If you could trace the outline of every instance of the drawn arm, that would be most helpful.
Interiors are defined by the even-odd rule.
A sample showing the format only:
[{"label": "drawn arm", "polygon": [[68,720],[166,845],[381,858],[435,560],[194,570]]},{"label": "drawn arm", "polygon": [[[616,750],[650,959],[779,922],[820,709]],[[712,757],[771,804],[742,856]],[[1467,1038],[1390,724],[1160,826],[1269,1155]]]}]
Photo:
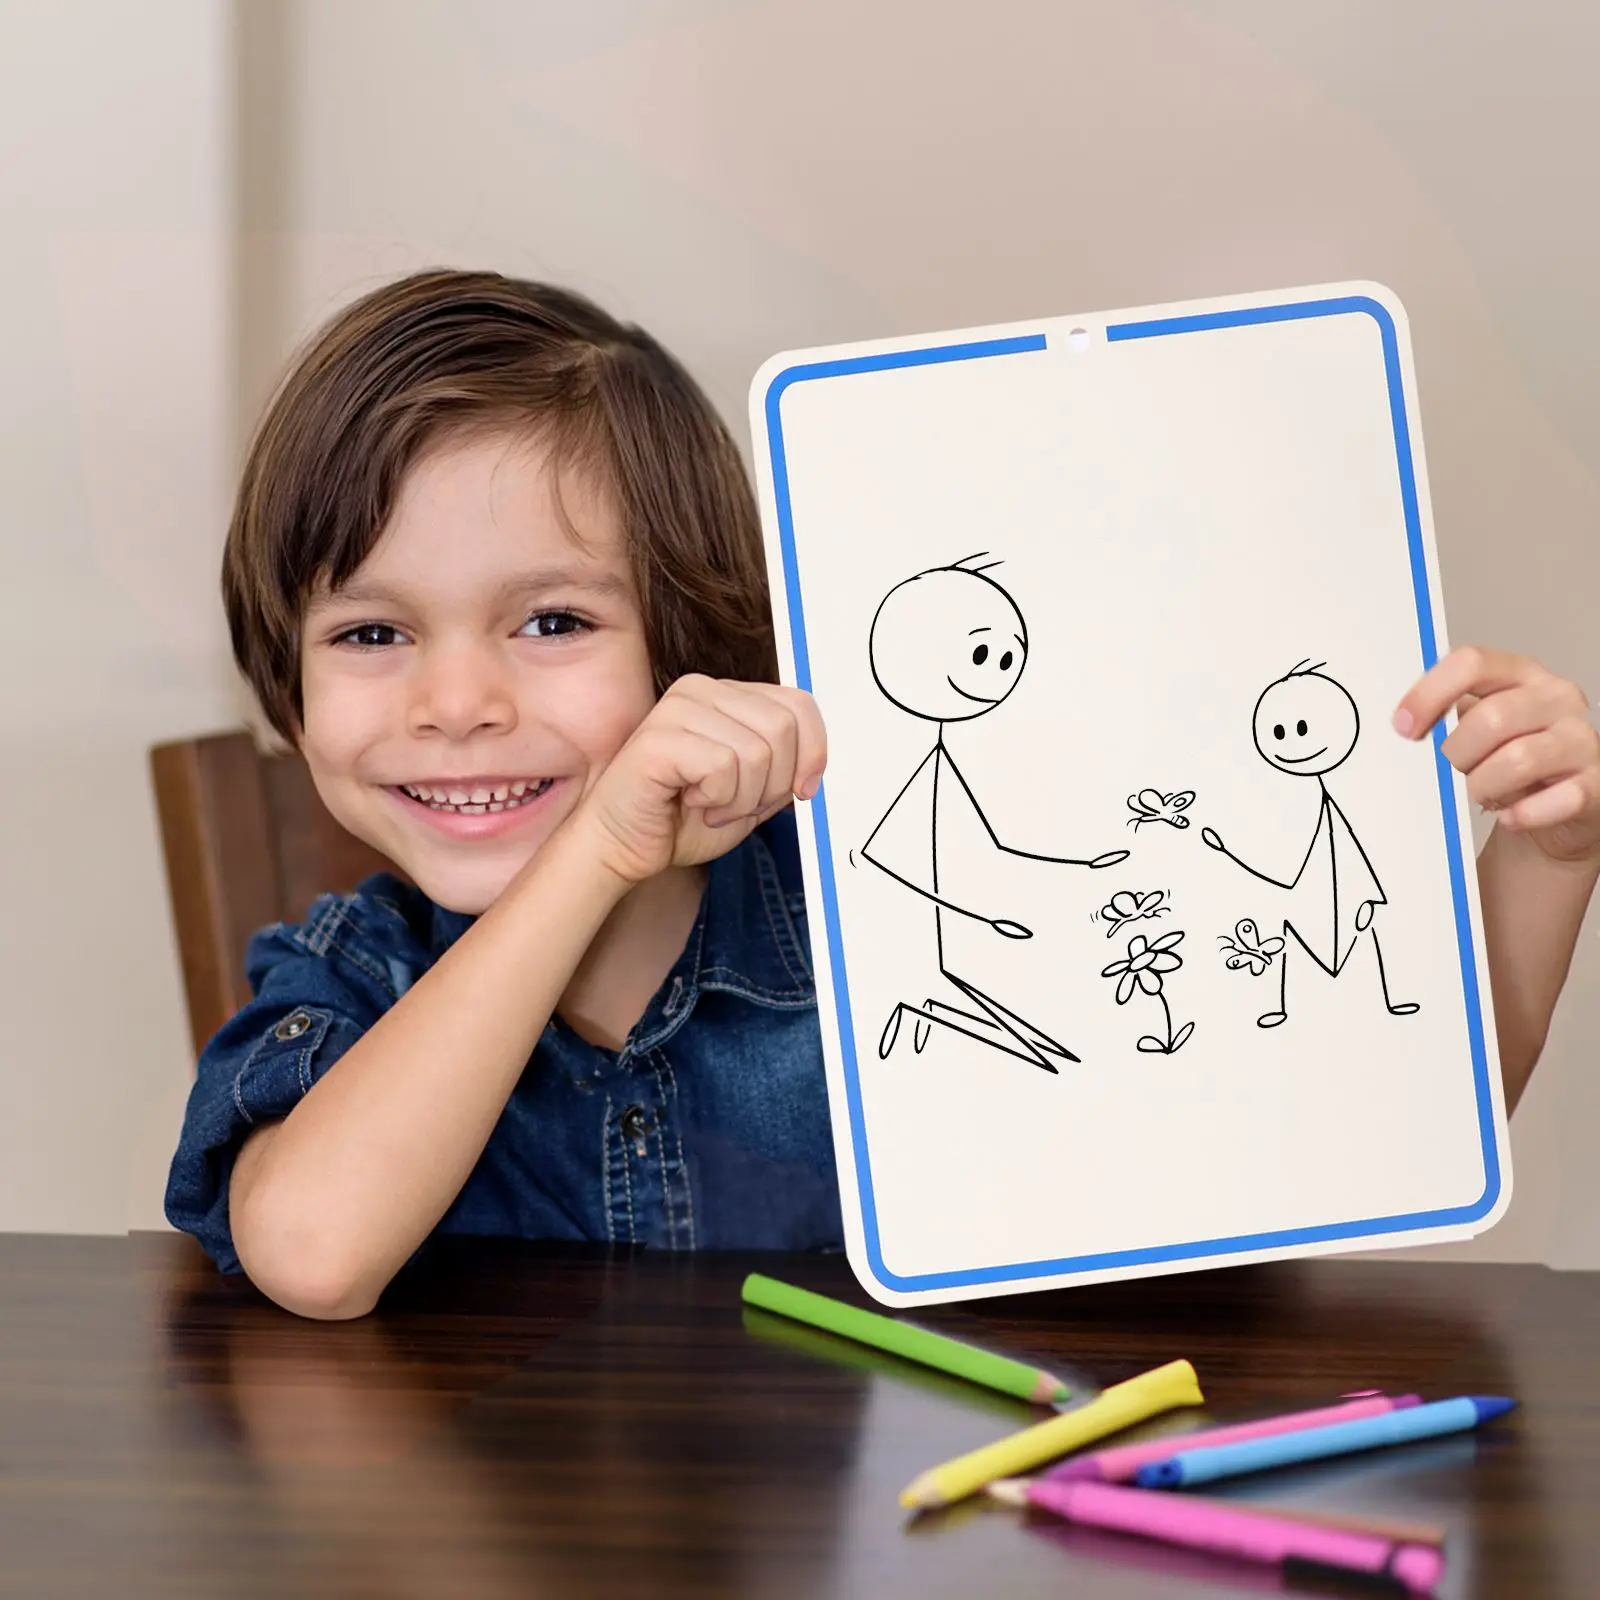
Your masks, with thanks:
[{"label": "drawn arm", "polygon": [[863,847],[861,855],[885,874],[937,906],[988,925],[1005,936],[1019,939],[1031,937],[1031,932],[1020,924],[1006,919],[993,919],[947,899],[932,891],[917,884],[887,866],[871,854],[869,847]]},{"label": "drawn arm", "polygon": [[1032,852],[1008,845],[1000,840],[968,784],[953,760],[949,760],[947,764],[966,794],[993,844],[1004,853],[1017,857],[1049,863],[1088,867],[1096,869],[1112,866],[1128,859],[1130,852],[1124,849],[1105,853],[1091,859],[1056,856]]},{"label": "drawn arm", "polygon": [[[902,805],[909,804],[908,795],[940,753],[935,749],[914,772],[878,823],[859,853],[866,860],[897,882],[936,906],[987,925],[1006,936],[1019,939],[1031,937],[1031,931],[1014,921],[992,918],[940,895],[934,888],[890,866],[873,848],[880,834]],[[927,865],[931,876],[934,856],[934,842],[932,836],[935,790],[928,805],[927,824],[930,833]],[[930,774],[930,784],[935,781]]]},{"label": "drawn arm", "polygon": [[1252,876],[1281,889],[1291,890],[1297,885],[1304,873],[1316,843],[1317,833],[1313,834],[1304,857],[1293,878],[1287,881],[1281,880],[1252,866],[1227,848],[1214,829],[1205,826],[1201,833],[1202,840],[1210,848],[1222,854]]}]

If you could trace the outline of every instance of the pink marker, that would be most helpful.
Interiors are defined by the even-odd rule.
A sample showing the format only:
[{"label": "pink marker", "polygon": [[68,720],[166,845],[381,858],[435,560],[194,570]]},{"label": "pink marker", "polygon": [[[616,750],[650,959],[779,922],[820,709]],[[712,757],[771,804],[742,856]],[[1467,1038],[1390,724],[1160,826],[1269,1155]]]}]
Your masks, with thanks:
[{"label": "pink marker", "polygon": [[1066,1460],[1045,1474],[1052,1482],[1094,1480],[1113,1483],[1131,1481],[1139,1468],[1150,1463],[1167,1460],[1178,1451],[1237,1443],[1275,1435],[1357,1420],[1417,1406],[1421,1397],[1409,1395],[1397,1397],[1381,1396],[1350,1401],[1339,1405],[1232,1425],[1186,1435],[1170,1435],[1151,1441],[1106,1450]]},{"label": "pink marker", "polygon": [[988,1486],[990,1495],[1008,1503],[1035,1506],[1071,1522],[1132,1534],[1171,1544],[1295,1570],[1384,1575],[1415,1592],[1429,1593],[1444,1575],[1444,1554],[1435,1547],[1287,1520],[1282,1515],[1266,1516],[1185,1497],[1090,1481],[1064,1482],[1041,1479],[1028,1483],[1008,1479]]}]

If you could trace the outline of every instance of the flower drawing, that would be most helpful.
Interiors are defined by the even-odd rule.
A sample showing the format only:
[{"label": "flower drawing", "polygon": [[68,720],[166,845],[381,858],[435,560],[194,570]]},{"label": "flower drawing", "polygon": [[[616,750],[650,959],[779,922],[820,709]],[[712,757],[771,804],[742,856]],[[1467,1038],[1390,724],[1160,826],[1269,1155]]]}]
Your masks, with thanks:
[{"label": "flower drawing", "polygon": [[1137,934],[1130,937],[1125,958],[1102,969],[1102,976],[1117,979],[1115,998],[1118,1005],[1124,1005],[1138,992],[1154,997],[1161,1003],[1166,1025],[1166,1038],[1148,1034],[1138,1038],[1137,1047],[1141,1052],[1173,1054],[1182,1046],[1193,1032],[1194,1022],[1186,1023],[1174,1033],[1170,1008],[1164,990],[1164,976],[1181,968],[1183,962],[1175,948],[1185,937],[1184,931],[1173,931],[1153,940]]}]

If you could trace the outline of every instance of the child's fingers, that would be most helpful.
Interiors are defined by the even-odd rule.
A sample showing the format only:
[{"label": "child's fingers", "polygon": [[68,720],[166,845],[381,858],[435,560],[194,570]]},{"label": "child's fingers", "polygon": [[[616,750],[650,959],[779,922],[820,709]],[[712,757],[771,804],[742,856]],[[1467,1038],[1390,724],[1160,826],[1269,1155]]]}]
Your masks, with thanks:
[{"label": "child's fingers", "polygon": [[737,796],[739,781],[739,761],[737,753],[724,741],[682,728],[663,730],[650,752],[656,776],[662,788],[674,791],[686,806],[701,810],[733,804]]},{"label": "child's fingers", "polygon": [[767,686],[718,681],[702,703],[703,711],[725,716],[751,730],[764,743],[768,753],[764,785],[752,809],[752,814],[764,814],[794,798],[797,784],[796,774],[800,736],[794,711],[782,697],[762,692]]},{"label": "child's fingers", "polygon": [[775,740],[780,728],[784,753],[793,752],[786,771],[777,763],[768,789],[776,802],[781,788],[785,802],[788,797],[810,798],[816,791],[826,764],[827,738],[821,715],[814,698],[806,691],[782,685],[729,682],[721,686],[736,696],[741,715],[747,715]]},{"label": "child's fingers", "polygon": [[1461,772],[1470,773],[1503,746],[1572,718],[1576,688],[1546,673],[1543,678],[1473,701],[1440,747],[1448,760]]},{"label": "child's fingers", "polygon": [[1416,682],[1398,704],[1393,720],[1396,731],[1415,740],[1424,736],[1438,720],[1467,695],[1484,697],[1531,682],[1537,675],[1548,676],[1543,667],[1528,658],[1475,646],[1464,646],[1454,650]]},{"label": "child's fingers", "polygon": [[669,697],[720,710],[762,733],[773,753],[767,796],[775,804],[781,794],[785,804],[791,794],[806,798],[814,794],[826,761],[826,737],[820,713],[811,694],[782,685],[713,680],[700,675],[680,679],[669,691]]},{"label": "child's fingers", "polygon": [[811,694],[797,690],[784,690],[790,698],[791,709],[796,719],[799,741],[797,748],[797,795],[808,800],[817,792],[827,763],[828,743],[825,725],[819,707]]},{"label": "child's fingers", "polygon": [[1567,718],[1548,728],[1543,728],[1501,745],[1467,775],[1468,797],[1488,810],[1504,810],[1537,790],[1578,774],[1596,762],[1596,740],[1592,729]]},{"label": "child's fingers", "polygon": [[739,771],[737,754],[725,743],[663,720],[642,726],[625,747],[626,762],[621,756],[608,771],[607,779],[613,782],[626,769],[645,795],[653,796],[648,809],[673,808],[680,802],[697,809],[729,804],[737,794]]},{"label": "child's fingers", "polygon": [[1600,806],[1600,783],[1592,769],[1542,789],[1528,796],[1500,814],[1496,822],[1517,831],[1554,828],[1573,820],[1587,810]]},{"label": "child's fingers", "polygon": [[[731,794],[718,794],[705,809],[705,822],[717,827],[736,819],[752,816],[761,810],[773,757],[772,749],[760,732],[715,706],[700,704],[683,710],[683,730],[724,747],[732,756],[734,777]],[[685,791],[683,801],[692,808],[700,808],[701,798],[699,791]]]}]

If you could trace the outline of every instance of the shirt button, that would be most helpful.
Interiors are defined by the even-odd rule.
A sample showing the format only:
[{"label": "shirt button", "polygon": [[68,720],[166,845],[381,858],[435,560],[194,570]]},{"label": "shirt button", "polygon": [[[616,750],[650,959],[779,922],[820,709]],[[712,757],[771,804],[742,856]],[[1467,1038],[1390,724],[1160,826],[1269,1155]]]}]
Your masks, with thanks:
[{"label": "shirt button", "polygon": [[304,1010],[291,1013],[281,1021],[273,1030],[276,1038],[285,1041],[298,1037],[310,1028],[312,1019]]},{"label": "shirt button", "polygon": [[620,1127],[624,1137],[633,1143],[638,1154],[643,1155],[646,1149],[645,1140],[650,1130],[650,1122],[644,1108],[638,1105],[633,1105],[625,1109],[620,1119]]}]

